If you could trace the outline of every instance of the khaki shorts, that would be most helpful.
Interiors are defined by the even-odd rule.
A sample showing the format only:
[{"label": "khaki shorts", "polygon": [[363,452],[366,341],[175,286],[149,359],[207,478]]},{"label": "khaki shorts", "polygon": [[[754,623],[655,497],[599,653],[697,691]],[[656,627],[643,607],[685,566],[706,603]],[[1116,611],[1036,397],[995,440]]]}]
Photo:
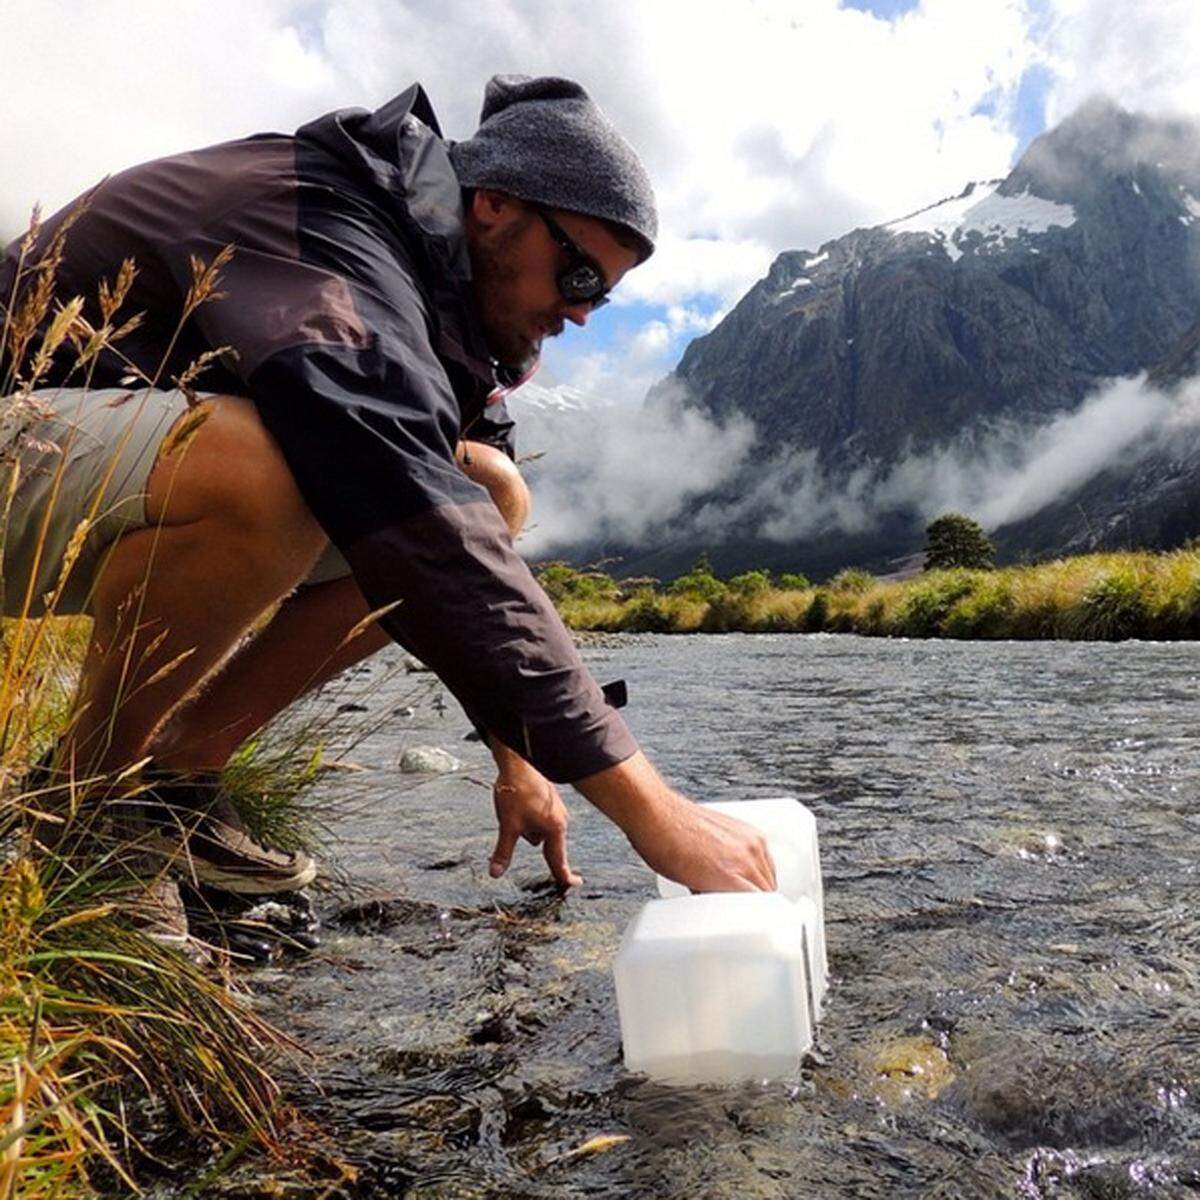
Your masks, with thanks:
[{"label": "khaki shorts", "polygon": [[[21,613],[32,573],[33,595],[29,610],[35,617],[45,611],[45,598],[56,588],[69,543],[78,526],[94,511],[94,516],[54,611],[63,614],[87,612],[94,584],[109,552],[121,534],[149,526],[145,508],[147,482],[165,436],[188,405],[179,391],[62,389],[34,393],[39,413],[28,417],[9,399],[0,399],[0,464],[6,497],[14,468],[18,471],[16,491],[3,529],[3,573],[0,579],[0,601],[5,617]],[[331,544],[304,583],[314,584],[349,575],[349,566]]]}]

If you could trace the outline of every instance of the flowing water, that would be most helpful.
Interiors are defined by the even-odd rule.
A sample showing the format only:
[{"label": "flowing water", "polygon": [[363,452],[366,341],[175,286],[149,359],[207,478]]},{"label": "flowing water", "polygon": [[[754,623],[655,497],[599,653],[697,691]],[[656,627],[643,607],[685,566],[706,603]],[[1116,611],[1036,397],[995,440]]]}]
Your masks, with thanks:
[{"label": "flowing water", "polygon": [[[341,776],[328,786],[370,796],[338,824],[337,858],[355,892],[322,900],[328,935],[313,957],[252,975],[264,1010],[308,1048],[291,1091],[359,1172],[357,1194],[423,1197],[948,1197],[1088,1198],[1200,1196],[1200,746],[1200,644],[951,643],[828,636],[619,637],[585,652],[598,678],[629,680],[631,726],[670,779],[698,800],[801,795],[819,818],[832,984],[818,1048],[795,1078],[736,1088],[674,1090],[624,1072],[610,967],[623,927],[652,891],[652,879],[613,826],[572,793],[571,858],[586,883],[562,901],[544,887],[538,852],[523,844],[508,878],[492,882],[485,870],[494,834],[486,752],[461,740],[466,722],[430,688],[408,716],[416,676],[384,678],[382,661],[362,671],[363,703],[389,720],[352,755],[369,773]],[[394,770],[403,747],[436,743],[467,761],[463,772],[415,783]]]}]

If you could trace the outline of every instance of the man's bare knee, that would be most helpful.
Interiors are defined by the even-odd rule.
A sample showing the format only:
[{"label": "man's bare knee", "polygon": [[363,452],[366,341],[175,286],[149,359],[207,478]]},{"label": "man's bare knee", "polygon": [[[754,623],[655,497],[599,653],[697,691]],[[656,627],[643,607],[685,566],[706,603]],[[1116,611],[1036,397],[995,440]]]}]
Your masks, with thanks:
[{"label": "man's bare knee", "polygon": [[223,396],[208,399],[181,416],[164,441],[147,486],[146,513],[150,522],[179,525],[212,518],[247,534],[305,544],[311,542],[314,557],[326,539],[304,501],[280,449],[262,423],[252,402],[241,397]]},{"label": "man's bare knee", "polygon": [[531,510],[531,498],[529,490],[515,463],[502,451],[485,443],[461,442],[457,456],[460,465],[468,477],[486,488],[514,537],[525,527]]}]

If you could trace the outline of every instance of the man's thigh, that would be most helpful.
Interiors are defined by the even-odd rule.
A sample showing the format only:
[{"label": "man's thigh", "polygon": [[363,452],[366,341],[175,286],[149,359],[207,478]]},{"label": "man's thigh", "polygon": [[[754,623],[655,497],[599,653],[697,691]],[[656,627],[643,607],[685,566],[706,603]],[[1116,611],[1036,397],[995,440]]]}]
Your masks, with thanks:
[{"label": "man's thigh", "polygon": [[3,575],[0,599],[5,616],[21,613],[30,594],[29,611],[36,616],[45,611],[45,598],[56,589],[67,552],[78,530],[87,529],[54,611],[65,614],[85,611],[96,575],[108,550],[121,534],[148,524],[145,503],[147,482],[164,438],[187,409],[186,397],[176,391],[60,388],[34,393],[35,412],[14,426],[15,406],[0,398],[0,413],[5,419],[0,454],[7,483],[16,471],[16,485],[3,534]]}]

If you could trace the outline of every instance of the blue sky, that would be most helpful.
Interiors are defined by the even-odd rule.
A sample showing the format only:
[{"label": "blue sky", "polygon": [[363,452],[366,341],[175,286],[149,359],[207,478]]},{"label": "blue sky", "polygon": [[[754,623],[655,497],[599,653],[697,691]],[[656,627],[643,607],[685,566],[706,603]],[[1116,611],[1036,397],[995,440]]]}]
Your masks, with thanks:
[{"label": "blue sky", "polygon": [[887,20],[892,20],[905,14],[919,7],[919,0],[843,0],[843,7],[862,11]]}]

